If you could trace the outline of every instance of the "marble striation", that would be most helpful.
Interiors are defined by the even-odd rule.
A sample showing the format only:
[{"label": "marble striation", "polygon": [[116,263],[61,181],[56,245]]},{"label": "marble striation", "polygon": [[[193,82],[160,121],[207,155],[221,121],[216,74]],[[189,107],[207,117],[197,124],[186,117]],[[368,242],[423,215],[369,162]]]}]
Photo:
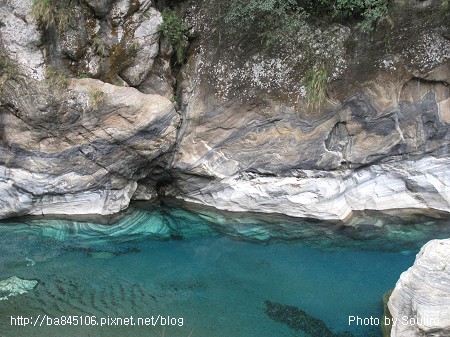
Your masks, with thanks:
[{"label": "marble striation", "polygon": [[[311,23],[268,54],[249,32],[240,31],[227,38],[222,16],[230,2],[221,0],[190,2],[180,7],[180,16],[186,24],[185,38],[193,43],[186,51],[185,64],[174,64],[174,49],[159,28],[162,20],[158,2],[123,0],[93,0],[73,1],[63,9],[57,1],[52,12],[55,20],[45,29],[31,15],[32,0],[8,0],[0,3],[0,218],[34,214],[111,214],[126,209],[132,200],[146,200],[167,196],[226,210],[285,214],[296,217],[348,221],[355,211],[367,210],[394,211],[400,214],[407,210],[439,216],[450,213],[449,169],[450,117],[450,42],[447,28],[438,22],[447,22],[448,10],[438,1],[428,1],[417,5],[395,0],[390,7],[391,18],[381,21],[370,43],[351,27],[337,23],[326,27],[316,27]],[[319,104],[308,102],[304,80],[316,60],[304,50],[309,50],[330,67],[325,100]],[[421,25],[410,25],[412,17],[424,19]]]},{"label": "marble striation", "polygon": [[440,158],[428,157],[417,160],[379,164],[355,171],[350,170],[342,171],[320,172],[310,170],[296,171],[296,176],[280,177],[260,176],[256,174],[236,175],[202,185],[193,185],[191,181],[186,181],[186,188],[189,192],[181,196],[174,193],[173,196],[191,202],[208,205],[223,210],[243,212],[243,211],[273,213],[280,213],[295,217],[312,218],[327,220],[348,220],[354,211],[369,210],[396,210],[401,213],[402,209],[414,209],[428,211],[448,212],[450,202],[450,158]]},{"label": "marble striation", "polygon": [[424,245],[418,254],[414,265],[402,274],[388,302],[388,307],[394,321],[391,332],[391,337],[410,337],[437,336],[441,337],[450,336],[450,239],[444,240],[433,240]]}]

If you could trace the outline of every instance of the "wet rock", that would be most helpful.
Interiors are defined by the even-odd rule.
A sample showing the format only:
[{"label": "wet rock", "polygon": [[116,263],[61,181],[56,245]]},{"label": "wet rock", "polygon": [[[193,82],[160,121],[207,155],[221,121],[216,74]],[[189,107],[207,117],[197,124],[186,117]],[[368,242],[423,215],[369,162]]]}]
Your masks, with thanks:
[{"label": "wet rock", "polygon": [[27,280],[21,279],[15,276],[0,281],[0,300],[7,300],[9,297],[24,294],[33,289],[38,283],[37,281],[33,280]]}]

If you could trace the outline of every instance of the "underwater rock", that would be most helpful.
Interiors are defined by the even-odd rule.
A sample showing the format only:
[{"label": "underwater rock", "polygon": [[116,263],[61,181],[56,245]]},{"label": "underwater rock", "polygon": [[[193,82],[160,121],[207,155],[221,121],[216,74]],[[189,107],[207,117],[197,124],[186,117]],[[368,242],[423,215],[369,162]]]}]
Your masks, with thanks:
[{"label": "underwater rock", "polygon": [[89,255],[91,258],[98,259],[108,259],[112,258],[116,256],[114,253],[110,252],[91,252],[93,253],[89,253]]},{"label": "underwater rock", "polygon": [[297,331],[302,331],[313,337],[344,337],[346,336],[350,337],[354,335],[349,333],[337,334],[333,333],[326,325],[323,321],[294,306],[285,305],[266,300],[265,303],[266,307],[265,312],[270,318],[276,321],[287,325],[288,327]]},{"label": "underwater rock", "polygon": [[38,282],[34,280],[27,280],[21,279],[15,276],[0,281],[0,300],[6,300],[10,297],[26,293],[31,290],[36,286]]},{"label": "underwater rock", "polygon": [[388,308],[394,320],[390,337],[450,336],[450,239],[444,240],[433,240],[424,245],[417,255],[414,265],[402,274],[388,302]]}]

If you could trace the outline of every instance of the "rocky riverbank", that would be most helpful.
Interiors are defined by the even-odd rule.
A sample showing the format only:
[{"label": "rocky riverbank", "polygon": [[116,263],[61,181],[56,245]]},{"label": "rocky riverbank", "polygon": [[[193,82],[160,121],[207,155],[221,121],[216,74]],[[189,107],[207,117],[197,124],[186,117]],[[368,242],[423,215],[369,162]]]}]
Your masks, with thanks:
[{"label": "rocky riverbank", "polygon": [[449,305],[450,299],[450,239],[445,240],[433,240],[427,243],[420,251],[413,266],[403,273],[389,299],[388,306],[393,322],[391,334],[392,337],[432,336],[446,336],[450,334],[450,309]]},{"label": "rocky riverbank", "polygon": [[[162,4],[148,1],[78,1],[65,8],[56,0],[49,23],[32,12],[33,0],[12,0],[0,4],[1,85],[0,102],[0,218],[32,214],[111,214],[127,208],[131,200],[149,200],[162,195],[233,211],[253,211],[327,220],[349,221],[354,211],[377,210],[401,213],[408,210],[431,215],[450,214],[449,125],[450,119],[449,66],[450,47],[448,26],[443,24],[448,13],[439,1],[406,4],[396,0],[372,33],[362,33],[349,24],[311,22],[302,28],[302,35],[292,37],[288,48],[281,43],[277,49],[264,47],[256,39],[250,44],[251,32],[221,33],[226,31],[223,13],[229,4],[221,1],[186,2],[176,8],[184,21],[187,47],[184,60],[174,61],[174,48],[160,30]],[[321,55],[320,64],[335,68],[327,74],[323,89],[326,97],[319,104],[309,101],[305,84],[308,80],[308,69],[318,62],[316,55]],[[421,25],[413,25],[405,16],[421,21]]]}]

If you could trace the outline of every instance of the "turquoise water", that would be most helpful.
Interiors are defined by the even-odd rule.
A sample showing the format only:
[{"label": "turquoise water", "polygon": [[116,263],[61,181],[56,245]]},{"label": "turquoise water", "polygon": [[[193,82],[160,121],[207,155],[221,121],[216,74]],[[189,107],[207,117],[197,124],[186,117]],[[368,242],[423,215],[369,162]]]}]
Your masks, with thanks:
[{"label": "turquoise water", "polygon": [[[380,326],[348,326],[349,316],[382,317],[381,299],[384,292],[394,286],[401,273],[413,264],[415,255],[422,244],[430,239],[450,237],[449,221],[422,220],[405,224],[385,222],[377,227],[348,228],[317,223],[296,223],[291,219],[284,223],[239,217],[235,219],[208,211],[195,213],[178,208],[156,207],[147,210],[137,209],[111,225],[52,220],[31,220],[0,224],[0,280],[14,275],[24,279],[38,280],[38,286],[28,293],[0,301],[0,336],[178,336],[220,337],[225,336],[309,336],[300,329],[294,329],[282,319],[277,320],[267,312],[267,301],[295,307],[326,324],[334,336],[347,331],[356,336],[381,336]],[[11,316],[37,319],[66,317],[65,326],[46,326],[27,326],[12,325]],[[117,323],[117,317],[136,323],[138,318],[156,319],[160,314],[160,319],[155,325],[141,326],[98,326],[102,322]],[[161,325],[162,317],[175,325]]]}]

